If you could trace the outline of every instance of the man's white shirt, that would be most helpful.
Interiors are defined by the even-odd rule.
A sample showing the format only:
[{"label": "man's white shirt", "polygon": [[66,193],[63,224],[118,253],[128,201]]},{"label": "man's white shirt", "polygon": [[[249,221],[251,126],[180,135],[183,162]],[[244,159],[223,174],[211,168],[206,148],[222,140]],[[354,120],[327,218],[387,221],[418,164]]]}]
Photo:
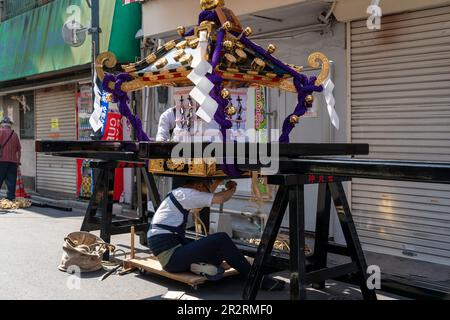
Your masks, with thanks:
[{"label": "man's white shirt", "polygon": [[[177,121],[177,118],[180,119],[179,111],[174,112],[174,108],[170,108],[161,115],[158,127],[158,132],[156,138],[156,142],[166,142],[170,141],[179,142],[222,142],[222,137],[219,124],[214,120],[208,123],[199,118],[195,117],[192,120],[192,126],[189,130],[186,125],[184,128],[181,121]],[[173,138],[170,136],[173,135]]]},{"label": "man's white shirt", "polygon": [[[197,209],[201,209],[211,207],[214,196],[214,194],[202,192],[189,188],[179,188],[171,192],[184,209],[189,211]],[[160,224],[175,227],[182,225],[184,217],[183,215],[169,198],[166,198],[162,203],[155,214],[151,224]],[[150,230],[148,235],[150,237],[161,234],[170,234],[170,232],[166,230],[161,230],[156,228]]]}]

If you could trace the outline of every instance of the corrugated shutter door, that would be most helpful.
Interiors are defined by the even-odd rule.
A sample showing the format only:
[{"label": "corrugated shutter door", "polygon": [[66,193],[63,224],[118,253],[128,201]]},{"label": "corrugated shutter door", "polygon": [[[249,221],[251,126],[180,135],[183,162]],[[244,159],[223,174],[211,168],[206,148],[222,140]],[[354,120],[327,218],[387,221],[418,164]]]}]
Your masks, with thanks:
[{"label": "corrugated shutter door", "polygon": [[[357,143],[370,143],[372,159],[399,159],[429,161],[450,161],[450,6],[383,17],[381,31],[369,31],[364,20],[351,23],[352,142]],[[367,250],[412,258],[450,265],[450,186],[387,181],[355,180],[352,186],[352,205],[362,242]]]},{"label": "corrugated shutter door", "polygon": [[[38,140],[76,140],[75,95],[75,89],[73,85],[43,90],[36,91],[36,127]],[[76,159],[61,158],[38,154],[37,157],[37,188],[38,192],[45,194],[67,195],[73,197],[76,195]]]}]

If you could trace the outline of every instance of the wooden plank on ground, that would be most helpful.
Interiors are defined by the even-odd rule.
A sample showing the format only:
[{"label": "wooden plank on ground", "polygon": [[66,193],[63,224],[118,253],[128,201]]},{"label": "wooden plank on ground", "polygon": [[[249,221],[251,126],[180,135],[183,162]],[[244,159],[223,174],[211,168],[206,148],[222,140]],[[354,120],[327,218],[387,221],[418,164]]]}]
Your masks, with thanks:
[{"label": "wooden plank on ground", "polygon": [[[157,258],[153,256],[150,256],[146,258],[137,258],[128,260],[124,262],[124,269],[134,269],[132,268],[142,269],[150,273],[159,275],[170,279],[179,282],[186,284],[193,287],[206,283],[208,280],[205,278],[189,272],[173,274],[165,271],[162,267]],[[229,267],[228,265],[224,264],[225,272],[223,277],[228,277],[240,274],[236,270]],[[247,258],[251,264],[254,261],[250,258]]]}]

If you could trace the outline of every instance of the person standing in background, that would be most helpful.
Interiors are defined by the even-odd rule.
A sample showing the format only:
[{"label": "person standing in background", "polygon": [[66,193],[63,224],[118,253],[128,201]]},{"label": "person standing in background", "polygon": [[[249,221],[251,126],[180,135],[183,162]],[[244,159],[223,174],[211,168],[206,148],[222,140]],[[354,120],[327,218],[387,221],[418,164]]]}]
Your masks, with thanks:
[{"label": "person standing in background", "polygon": [[0,123],[0,190],[5,179],[8,191],[7,194],[7,199],[11,201],[15,200],[17,173],[21,160],[21,146],[19,137],[12,129],[13,121],[9,117],[5,117]]}]

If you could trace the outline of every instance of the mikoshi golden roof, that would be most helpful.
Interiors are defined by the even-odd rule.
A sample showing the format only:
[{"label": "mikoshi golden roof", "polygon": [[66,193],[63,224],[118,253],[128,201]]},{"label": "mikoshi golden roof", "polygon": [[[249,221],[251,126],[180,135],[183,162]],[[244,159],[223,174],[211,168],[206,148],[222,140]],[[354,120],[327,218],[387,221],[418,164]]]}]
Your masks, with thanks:
[{"label": "mikoshi golden roof", "polygon": [[[100,54],[96,61],[96,69],[98,77],[103,80],[106,72],[126,73],[130,75],[132,80],[122,84],[122,91],[127,92],[135,91],[145,87],[164,86],[185,87],[192,86],[192,82],[186,77],[192,70],[191,66],[194,56],[194,51],[199,44],[199,35],[201,31],[206,31],[208,35],[208,53],[207,60],[211,61],[217,37],[218,31],[225,30],[225,36],[220,61],[213,72],[224,79],[223,86],[227,88],[262,86],[277,88],[291,92],[297,92],[292,80],[292,75],[268,60],[266,56],[241,42],[242,36],[246,38],[252,36],[252,29],[248,27],[243,29],[239,21],[231,10],[226,8],[223,0],[202,0],[200,3],[203,10],[201,16],[207,17],[209,13],[213,18],[204,20],[189,32],[182,26],[177,29],[180,38],[168,42],[139,62],[123,65],[117,69],[117,62],[114,54],[107,52]],[[320,85],[328,78],[330,68],[329,61],[324,54],[317,52],[310,55],[308,59],[308,66],[314,69],[321,69],[315,85]],[[271,44],[264,51],[271,56],[276,52],[276,46]],[[297,73],[303,72],[304,67],[286,64]],[[114,84],[110,83],[111,90]]]}]

